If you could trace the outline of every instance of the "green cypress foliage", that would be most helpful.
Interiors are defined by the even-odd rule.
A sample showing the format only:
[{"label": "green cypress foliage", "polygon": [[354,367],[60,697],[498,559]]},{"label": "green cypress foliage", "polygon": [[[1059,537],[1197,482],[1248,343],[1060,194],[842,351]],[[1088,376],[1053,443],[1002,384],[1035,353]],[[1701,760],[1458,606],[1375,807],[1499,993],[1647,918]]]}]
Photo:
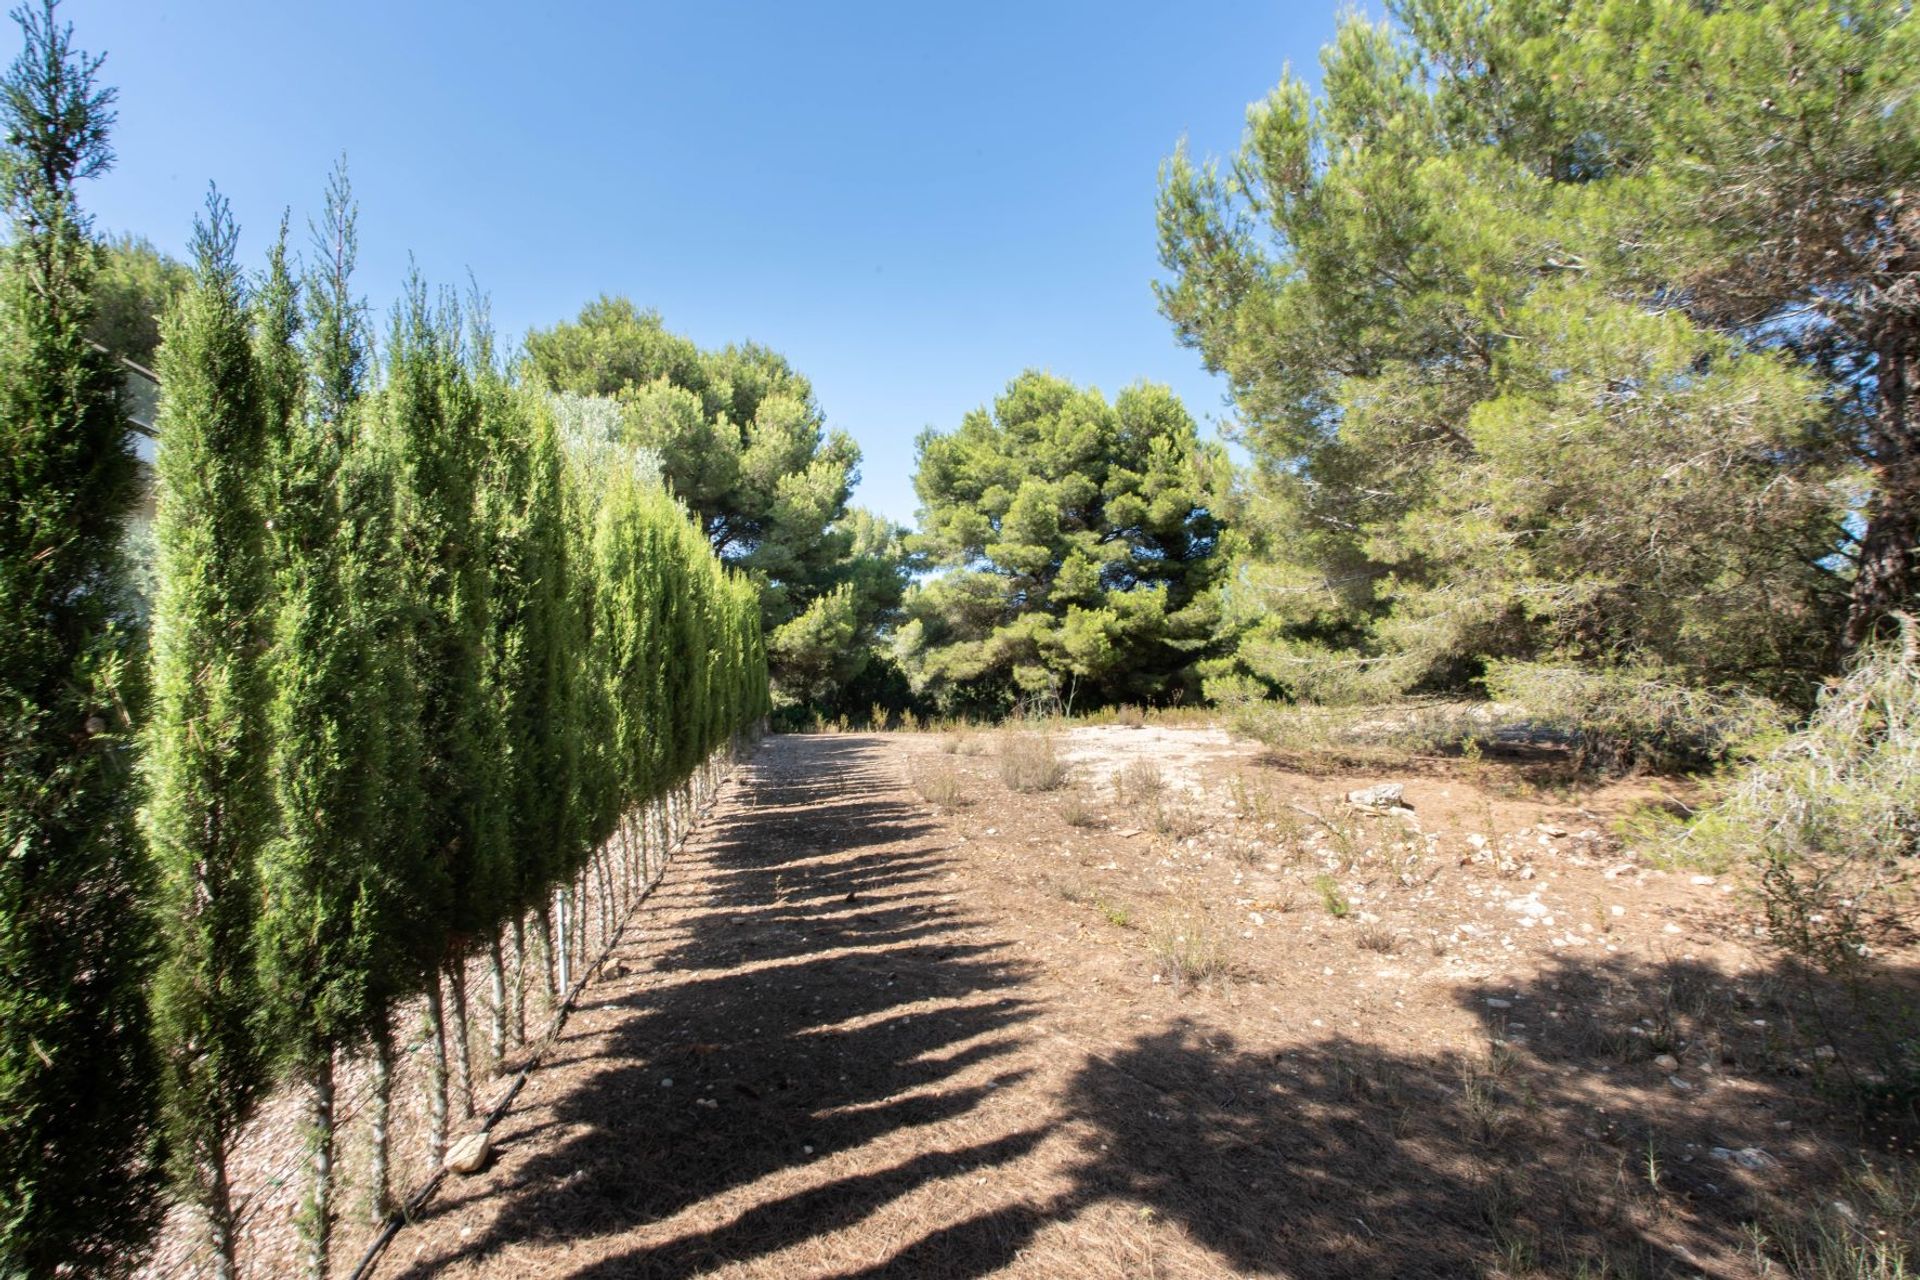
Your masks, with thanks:
[{"label": "green cypress foliage", "polygon": [[264,433],[246,305],[234,252],[236,232],[224,201],[210,195],[206,220],[195,225],[195,281],[162,325],[158,518],[159,589],[153,620],[154,718],[147,741],[148,836],[160,877],[161,936],[166,947],[154,990],[155,1024],[164,1060],[162,1086],[177,1182],[203,1212],[217,1270],[231,1273],[233,1243],[227,1165],[231,1142],[262,1086],[263,1045],[252,1019],[258,1004],[252,935],[258,904],[257,863],[274,824],[267,730],[266,618],[269,595],[259,468]]},{"label": "green cypress foliage", "polygon": [[0,974],[0,1246],[0,1273],[45,1276],[62,1265],[106,1273],[148,1237],[154,1218],[146,1158],[152,1145],[153,1068],[143,990],[149,932],[138,925],[146,871],[134,830],[126,742],[137,703],[135,642],[125,606],[120,520],[131,499],[134,465],[113,362],[88,343],[95,255],[74,186],[109,166],[113,92],[94,83],[100,60],[79,53],[49,4],[16,13],[26,45],[0,84],[9,235],[0,255],[0,597]]},{"label": "green cypress foliage", "polygon": [[508,904],[516,914],[538,906],[548,885],[572,867],[572,851],[583,844],[572,800],[579,755],[576,651],[583,639],[572,597],[568,519],[562,455],[554,420],[541,401],[487,372],[480,386],[492,453],[490,503],[496,508],[493,613],[497,689],[501,694],[503,730],[510,748],[503,790],[510,846]]},{"label": "green cypress foliage", "polygon": [[274,667],[273,752],[282,823],[262,869],[265,906],[259,928],[264,1027],[307,1092],[310,1190],[303,1217],[309,1275],[325,1276],[331,1212],[335,1051],[385,1037],[389,1005],[407,986],[402,949],[412,877],[394,859],[393,780],[406,770],[405,702],[393,697],[400,662],[391,567],[391,485],[383,460],[364,436],[361,409],[368,359],[361,315],[349,289],[354,255],[353,211],[344,175],[337,173],[328,191],[326,219],[314,238],[318,267],[306,286],[304,312],[280,245],[259,298],[256,329],[275,465],[274,561],[279,587]]}]

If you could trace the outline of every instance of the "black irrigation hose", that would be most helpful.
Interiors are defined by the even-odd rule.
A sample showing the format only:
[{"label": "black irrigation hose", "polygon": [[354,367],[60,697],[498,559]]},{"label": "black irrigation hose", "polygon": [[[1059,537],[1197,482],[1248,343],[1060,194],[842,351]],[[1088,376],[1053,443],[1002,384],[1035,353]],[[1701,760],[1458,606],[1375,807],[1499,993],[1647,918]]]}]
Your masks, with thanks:
[{"label": "black irrigation hose", "polygon": [[[663,880],[674,854],[680,851],[717,802],[722,786],[716,786],[713,795],[696,811],[683,834],[668,849],[659,872],[634,901],[609,940],[581,978],[571,987],[543,1037],[536,1044],[534,1054],[516,1075],[510,1086],[488,1115],[477,1132],[490,1132],[505,1115],[522,1088],[559,1036],[580,995],[605,965],[637,912]],[[444,1163],[388,1218],[351,1273],[350,1280],[367,1280],[382,1253],[404,1226],[418,1216],[447,1177]]]}]

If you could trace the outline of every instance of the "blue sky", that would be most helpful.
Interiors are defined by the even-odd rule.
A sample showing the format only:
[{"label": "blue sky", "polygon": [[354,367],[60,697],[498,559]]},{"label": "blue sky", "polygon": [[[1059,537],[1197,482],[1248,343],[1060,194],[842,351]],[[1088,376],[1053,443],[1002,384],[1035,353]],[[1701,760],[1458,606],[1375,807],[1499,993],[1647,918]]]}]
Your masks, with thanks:
[{"label": "blue sky", "polygon": [[1265,95],[1289,62],[1310,73],[1336,19],[1336,0],[1284,3],[684,4],[300,3],[67,0],[80,47],[109,54],[104,77],[121,90],[116,169],[84,193],[101,229],[137,232],[180,254],[210,179],[230,198],[253,261],[285,208],[302,234],[335,157],[345,152],[361,208],[362,288],[384,311],[413,256],[432,282],[479,281],[504,339],[567,317],[599,292],[624,293],[706,346],[749,337],[785,352],[811,379],[830,422],[851,431],[865,454],[857,500],[903,522],[913,517],[912,439],[926,425],[947,429],[1030,365],[1112,392],[1140,377],[1172,384],[1209,431],[1226,412],[1222,389],[1174,339],[1153,305],[1155,168],[1184,135],[1200,154],[1232,149],[1248,102]]}]

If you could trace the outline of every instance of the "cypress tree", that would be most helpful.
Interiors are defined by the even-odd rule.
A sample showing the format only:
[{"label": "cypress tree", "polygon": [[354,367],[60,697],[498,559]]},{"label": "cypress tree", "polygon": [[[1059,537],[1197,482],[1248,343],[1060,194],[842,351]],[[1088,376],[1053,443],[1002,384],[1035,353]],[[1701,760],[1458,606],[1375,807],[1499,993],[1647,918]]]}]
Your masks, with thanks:
[{"label": "cypress tree", "polygon": [[0,1273],[46,1277],[62,1265],[109,1273],[148,1237],[156,1216],[150,1165],[154,1069],[142,983],[150,959],[140,906],[147,877],[133,822],[127,741],[138,704],[137,650],[119,545],[136,472],[114,364],[88,342],[96,257],[75,184],[109,167],[113,91],[96,84],[100,59],[79,53],[47,3],[14,12],[25,46],[0,83],[6,154],[0,161],[11,231],[0,254],[0,537],[0,973],[0,1257]]},{"label": "cypress tree", "polygon": [[[504,895],[504,848],[497,810],[498,717],[487,682],[490,625],[486,529],[477,502],[484,448],[478,397],[463,359],[458,312],[451,304],[435,308],[416,275],[397,311],[392,331],[385,398],[385,431],[397,471],[402,566],[415,618],[414,680],[420,707],[421,767],[419,850],[441,890],[427,926],[413,931],[452,991],[454,1064],[460,1066],[464,1109],[471,1113],[471,1080],[466,1065],[464,951],[473,940],[489,936]],[[435,1050],[430,1153],[436,1166],[445,1151],[447,1090],[447,1013],[438,979],[426,986]]]},{"label": "cypress tree", "polygon": [[[579,757],[577,650],[583,641],[570,578],[568,512],[562,458],[555,422],[540,400],[509,385],[483,360],[481,390],[490,454],[486,491],[494,529],[493,603],[495,684],[507,749],[501,791],[508,843],[506,908],[513,921],[516,958],[525,956],[521,922],[527,912],[542,910],[548,886],[570,869],[571,852],[580,842],[573,800]],[[500,939],[494,941],[496,1060],[503,1045],[508,1006],[503,986]],[[524,1040],[525,975],[517,962],[511,1003],[517,1037]]]},{"label": "cypress tree", "polygon": [[[275,460],[273,557],[278,586],[272,723],[281,825],[263,864],[264,907],[258,932],[265,1026],[308,1098],[309,1191],[302,1215],[309,1276],[326,1276],[334,1162],[334,1056],[341,1049],[372,1042],[378,1064],[389,1064],[388,1012],[408,977],[400,947],[412,877],[392,856],[395,778],[404,779],[408,746],[403,700],[395,700],[397,614],[392,599],[392,487],[382,460],[362,433],[360,409],[368,361],[360,310],[351,295],[355,217],[344,173],[336,170],[327,194],[325,219],[315,236],[317,267],[305,289],[305,306],[285,263],[284,233],[258,301],[256,332]],[[385,1209],[378,1178],[373,1198]]]},{"label": "cypress tree", "polygon": [[147,741],[148,836],[160,877],[161,934],[165,950],[154,991],[155,1022],[164,1062],[162,1086],[177,1182],[203,1213],[217,1274],[232,1275],[234,1241],[227,1164],[232,1138],[257,1097],[263,1077],[252,932],[258,907],[257,866],[274,821],[267,730],[266,618],[269,595],[259,470],[264,433],[246,305],[234,252],[236,232],[224,200],[210,194],[206,218],[195,225],[193,283],[166,318],[159,360],[163,390],[158,423],[158,593],[153,617],[154,718]]}]

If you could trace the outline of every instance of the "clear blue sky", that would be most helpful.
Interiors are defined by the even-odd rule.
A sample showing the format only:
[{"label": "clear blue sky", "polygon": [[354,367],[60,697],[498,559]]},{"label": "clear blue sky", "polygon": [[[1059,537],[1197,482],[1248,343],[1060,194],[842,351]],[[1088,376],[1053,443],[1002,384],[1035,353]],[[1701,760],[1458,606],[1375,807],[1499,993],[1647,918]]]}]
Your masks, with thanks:
[{"label": "clear blue sky", "polygon": [[102,229],[137,232],[179,254],[210,179],[231,199],[252,262],[285,208],[302,235],[336,155],[346,153],[361,209],[362,288],[384,312],[413,255],[431,281],[463,285],[469,270],[490,297],[503,339],[564,319],[599,292],[626,294],[705,346],[750,337],[784,352],[811,378],[830,422],[851,431],[866,455],[856,500],[904,522],[913,516],[912,439],[926,425],[947,429],[1030,365],[1112,392],[1140,377],[1171,383],[1208,430],[1225,414],[1222,389],[1174,339],[1153,302],[1155,168],[1184,134],[1201,154],[1233,148],[1247,103],[1264,95],[1288,63],[1311,73],[1335,23],[1337,2],[1049,3],[476,3],[67,0],[80,47],[109,54],[104,77],[121,90],[116,169],[84,193]]}]

